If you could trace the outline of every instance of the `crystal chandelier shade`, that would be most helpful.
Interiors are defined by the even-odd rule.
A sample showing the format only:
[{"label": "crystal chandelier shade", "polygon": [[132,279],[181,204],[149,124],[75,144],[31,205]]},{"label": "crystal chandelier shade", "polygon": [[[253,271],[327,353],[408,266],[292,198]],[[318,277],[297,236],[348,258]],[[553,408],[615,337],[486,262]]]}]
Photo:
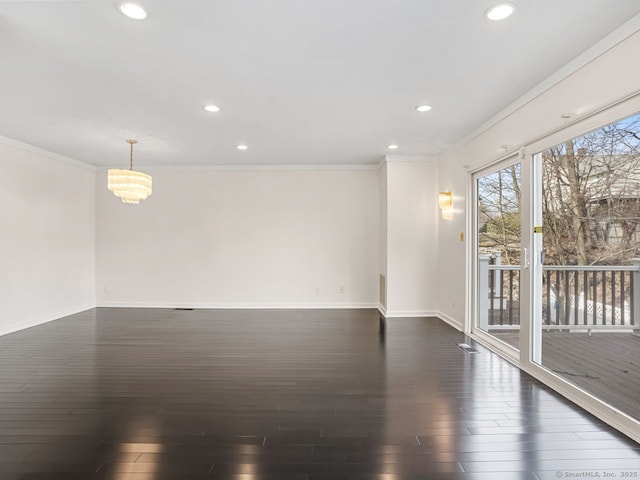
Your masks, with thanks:
[{"label": "crystal chandelier shade", "polygon": [[131,145],[130,156],[130,170],[118,169],[108,169],[108,183],[107,188],[125,203],[130,204],[137,204],[152,194],[152,179],[150,175],[133,170],[133,145],[138,142],[134,140],[126,140]]}]

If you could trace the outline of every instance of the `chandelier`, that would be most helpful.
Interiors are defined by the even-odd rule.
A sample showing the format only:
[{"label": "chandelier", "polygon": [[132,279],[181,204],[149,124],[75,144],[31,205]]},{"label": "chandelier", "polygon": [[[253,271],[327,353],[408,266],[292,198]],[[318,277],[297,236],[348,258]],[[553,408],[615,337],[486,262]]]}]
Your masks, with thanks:
[{"label": "chandelier", "polygon": [[137,204],[152,194],[152,180],[151,176],[144,173],[133,170],[133,146],[138,142],[135,140],[126,140],[130,145],[130,170],[116,169],[108,169],[108,189],[112,192],[125,203],[130,204]]}]

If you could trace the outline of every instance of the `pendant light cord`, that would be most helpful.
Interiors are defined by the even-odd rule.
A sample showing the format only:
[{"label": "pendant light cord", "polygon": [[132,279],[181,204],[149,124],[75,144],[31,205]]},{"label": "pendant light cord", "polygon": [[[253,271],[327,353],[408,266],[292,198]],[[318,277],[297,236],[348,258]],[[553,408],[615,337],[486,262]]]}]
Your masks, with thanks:
[{"label": "pendant light cord", "polygon": [[135,140],[131,139],[126,142],[130,144],[130,170],[133,170],[133,146],[138,142]]}]

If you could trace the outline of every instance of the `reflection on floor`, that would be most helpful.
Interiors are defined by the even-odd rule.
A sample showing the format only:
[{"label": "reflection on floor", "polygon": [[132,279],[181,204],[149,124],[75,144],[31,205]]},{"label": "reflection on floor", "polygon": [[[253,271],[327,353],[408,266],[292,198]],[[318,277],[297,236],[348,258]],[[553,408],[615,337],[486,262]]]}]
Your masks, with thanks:
[{"label": "reflection on floor", "polygon": [[389,319],[381,329],[376,310],[277,311],[125,309],[96,309],[0,338],[0,479],[104,479],[165,480],[210,478],[247,480],[386,479],[556,479],[587,471],[614,474],[640,471],[640,447],[479,345],[477,354],[467,354],[456,344],[470,340],[437,319]]}]

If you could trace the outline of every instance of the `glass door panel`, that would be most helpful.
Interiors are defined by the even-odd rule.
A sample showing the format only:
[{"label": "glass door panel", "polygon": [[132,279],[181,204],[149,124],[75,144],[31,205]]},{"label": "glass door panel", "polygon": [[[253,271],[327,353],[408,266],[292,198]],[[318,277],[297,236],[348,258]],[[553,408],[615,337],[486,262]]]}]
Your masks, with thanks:
[{"label": "glass door panel", "polygon": [[475,195],[477,208],[475,213],[477,273],[476,282],[477,294],[475,331],[485,334],[515,349],[519,349],[520,327],[521,224],[521,163],[512,161],[504,166],[489,172],[482,172],[475,176]]},{"label": "glass door panel", "polygon": [[532,338],[532,360],[611,405],[640,420],[640,370],[638,366],[640,355],[640,206],[640,113],[584,135],[566,141],[536,155],[534,159],[537,181],[537,224],[542,227],[542,233],[534,235],[535,252],[540,260],[536,269],[536,288]]}]

